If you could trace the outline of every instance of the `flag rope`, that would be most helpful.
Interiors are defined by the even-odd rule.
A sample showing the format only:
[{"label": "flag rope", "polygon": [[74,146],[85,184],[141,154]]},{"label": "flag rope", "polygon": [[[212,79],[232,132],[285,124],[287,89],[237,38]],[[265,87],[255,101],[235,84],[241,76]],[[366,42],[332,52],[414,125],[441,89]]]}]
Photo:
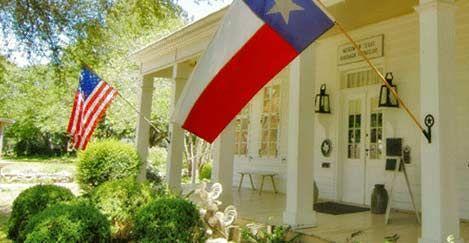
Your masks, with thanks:
[{"label": "flag rope", "polygon": [[[346,37],[354,47],[360,55],[372,69],[379,77],[386,86],[389,89],[400,105],[406,112],[410,117],[418,128],[420,129],[424,136],[428,138],[426,129],[422,125],[418,120],[414,113],[411,111],[398,94],[396,90],[392,87],[383,75],[363,51],[358,44],[341,24],[335,19],[335,24],[338,28]],[[324,9],[327,9],[325,5],[323,4],[321,0],[315,0],[321,4]]]}]

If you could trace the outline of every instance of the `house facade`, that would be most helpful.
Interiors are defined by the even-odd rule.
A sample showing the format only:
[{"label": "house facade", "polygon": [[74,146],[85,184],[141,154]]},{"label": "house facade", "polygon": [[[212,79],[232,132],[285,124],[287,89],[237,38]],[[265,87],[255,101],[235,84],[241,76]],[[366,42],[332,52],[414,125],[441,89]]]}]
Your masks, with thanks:
[{"label": "house facade", "polygon": [[[313,181],[318,185],[320,198],[360,205],[370,205],[374,184],[385,184],[389,190],[392,182],[392,163],[399,158],[387,156],[388,139],[395,138],[401,139],[410,183],[418,209],[422,211],[422,242],[442,242],[449,234],[459,236],[459,219],[469,219],[469,126],[469,56],[469,1],[437,0],[346,0],[342,1],[324,1],[332,15],[346,27],[382,73],[392,75],[400,97],[423,124],[426,115],[431,114],[435,119],[430,144],[403,108],[379,108],[381,81],[341,33],[334,28],[318,40],[266,85],[250,102],[220,136],[216,143],[213,181],[219,181],[227,187],[238,185],[241,171],[267,171],[277,173],[276,181],[278,190],[288,195],[284,216],[285,222],[294,225],[319,225],[311,208],[312,201]],[[189,77],[227,10],[223,9],[180,30],[152,44],[136,53],[135,57],[142,66],[141,112],[149,117],[154,78],[158,77],[171,79],[175,85],[174,102],[178,99]],[[168,168],[168,184],[175,190],[179,189],[183,144],[183,130],[172,124]],[[393,192],[393,208],[413,210],[403,173],[400,173]],[[314,100],[322,85],[330,97],[330,114],[314,113]],[[137,147],[141,156],[147,158],[149,126],[142,120],[138,124]],[[226,192],[225,200],[230,200],[231,192]],[[271,185],[266,182],[265,189],[272,190]],[[250,187],[249,179],[241,186]],[[260,183],[254,176],[256,186]]]}]

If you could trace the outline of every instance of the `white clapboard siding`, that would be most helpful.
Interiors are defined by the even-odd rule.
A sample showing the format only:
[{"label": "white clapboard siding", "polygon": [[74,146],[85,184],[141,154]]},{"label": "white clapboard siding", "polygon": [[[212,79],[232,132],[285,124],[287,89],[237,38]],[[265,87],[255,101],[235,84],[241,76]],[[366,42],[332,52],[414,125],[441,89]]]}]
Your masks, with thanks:
[{"label": "white clapboard siding", "polygon": [[[339,139],[339,127],[343,125],[340,119],[340,72],[337,63],[337,54],[338,46],[348,42],[340,34],[317,41],[316,48],[316,91],[311,95],[312,99],[318,92],[320,84],[325,83],[331,98],[331,105],[332,113],[327,121],[328,127],[328,134],[316,115],[315,122],[315,141],[311,147],[315,153],[314,168],[315,180],[319,186],[320,198],[334,200],[340,200],[339,189],[341,181],[339,177],[340,161],[340,150],[337,146]],[[354,38],[361,39],[383,34],[385,38],[385,56],[381,61],[385,72],[393,72],[399,93],[408,106],[419,117],[420,108],[419,37],[419,21],[417,12],[398,17],[361,28],[351,32]],[[454,118],[456,125],[462,129],[456,138],[459,142],[457,175],[460,203],[461,218],[469,219],[469,140],[469,73],[469,1],[457,1],[457,64],[456,77],[460,82],[461,88],[457,95],[460,102]],[[287,147],[288,87],[288,69],[281,74],[281,79],[273,82],[281,82],[282,100],[279,151],[279,158],[271,159],[258,158],[258,152],[260,140],[260,126],[259,122],[262,105],[262,98],[259,93],[252,101],[251,120],[249,134],[249,155],[245,157],[236,157],[235,162],[235,178],[233,184],[237,186],[240,178],[236,171],[251,169],[274,171],[279,173],[276,182],[279,190],[284,193],[286,187]],[[407,165],[411,186],[419,208],[421,195],[420,189],[421,167],[425,162],[420,162],[420,143],[422,136],[405,112],[399,111],[393,113],[392,123],[391,127],[385,129],[385,137],[400,137],[404,138],[404,144],[411,147],[411,164]],[[404,179],[401,174],[396,186],[393,204],[397,208],[408,210],[412,209]],[[326,137],[332,140],[333,148],[329,158],[323,158],[320,151],[320,144]],[[392,172],[386,172],[386,186],[389,190],[392,177]],[[320,168],[323,162],[330,162],[330,168]],[[249,181],[246,177],[242,187],[250,188]],[[265,186],[265,190],[272,190],[269,180]],[[254,178],[257,188],[260,183],[259,178]],[[368,185],[371,191],[372,185]]]}]

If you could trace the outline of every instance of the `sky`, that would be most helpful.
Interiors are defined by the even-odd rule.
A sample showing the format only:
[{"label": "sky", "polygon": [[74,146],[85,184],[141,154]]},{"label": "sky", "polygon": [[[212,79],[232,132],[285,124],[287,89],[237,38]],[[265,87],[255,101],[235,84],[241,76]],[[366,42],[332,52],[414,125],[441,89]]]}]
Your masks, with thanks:
[{"label": "sky", "polygon": [[188,12],[189,16],[194,17],[194,20],[197,20],[201,18],[226,6],[232,2],[232,0],[212,0],[210,4],[205,1],[201,1],[203,2],[197,4],[194,0],[179,0],[178,4],[185,10]]},{"label": "sky", "polygon": [[[207,3],[207,1],[203,0],[199,3],[197,3],[193,0],[179,0],[178,3],[188,14],[191,19],[195,21],[208,15],[226,6],[232,2],[232,0],[212,0],[211,3]],[[24,66],[28,65],[28,55],[25,53],[17,51],[19,52],[13,52],[9,59],[13,62],[20,66]],[[9,46],[14,48],[17,43],[14,39],[9,39]],[[41,59],[38,63],[46,63],[49,61],[46,59]],[[1,55],[6,53],[0,53]]]}]

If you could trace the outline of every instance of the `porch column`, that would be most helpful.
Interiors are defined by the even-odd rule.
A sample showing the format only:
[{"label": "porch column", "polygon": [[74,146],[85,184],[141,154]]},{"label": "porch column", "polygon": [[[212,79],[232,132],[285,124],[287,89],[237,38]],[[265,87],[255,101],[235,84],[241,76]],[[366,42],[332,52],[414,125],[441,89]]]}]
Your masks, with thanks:
[{"label": "porch column", "polygon": [[[169,127],[170,139],[169,149],[168,153],[167,162],[167,182],[170,190],[177,193],[181,191],[181,177],[183,160],[184,148],[184,130],[178,125],[171,123]],[[183,63],[174,65],[173,70],[173,74],[174,90],[172,104],[172,110],[173,110],[182,92],[186,82],[192,70],[187,64],[181,64]]]},{"label": "porch column", "polygon": [[313,209],[313,183],[314,179],[313,166],[314,119],[313,118],[314,109],[313,105],[314,83],[314,69],[315,65],[314,60],[315,56],[314,51],[315,46],[311,46],[298,57],[294,60],[290,66],[289,108],[288,127],[288,153],[286,197],[286,208],[283,215],[284,223],[294,226],[311,226],[316,224],[316,215]]},{"label": "porch column", "polygon": [[144,181],[146,178],[146,174],[148,151],[149,146],[150,126],[146,120],[141,116],[151,119],[151,115],[152,99],[154,87],[154,76],[143,76],[140,87],[139,108],[140,116],[138,116],[138,122],[136,136],[136,145],[137,151],[142,161],[138,178],[139,181]]},{"label": "porch column", "polygon": [[219,182],[223,187],[223,192],[220,199],[223,203],[223,205],[227,205],[232,204],[233,200],[232,192],[233,174],[233,165],[235,149],[235,123],[232,121],[224,130],[217,139],[214,145],[214,158],[212,172],[212,182]]},{"label": "porch column", "polygon": [[432,141],[431,145],[422,137],[421,142],[421,168],[422,212],[422,234],[419,243],[439,243],[446,242],[446,238],[450,235],[454,235],[458,242],[463,242],[459,232],[458,197],[456,189],[456,178],[455,171],[457,140],[454,139],[456,132],[452,117],[455,113],[456,104],[454,98],[454,91],[458,87],[454,76],[456,35],[455,28],[455,0],[420,0],[420,4],[417,8],[420,18],[420,69],[421,121],[428,114],[432,114],[435,118],[435,124],[432,130]]}]

